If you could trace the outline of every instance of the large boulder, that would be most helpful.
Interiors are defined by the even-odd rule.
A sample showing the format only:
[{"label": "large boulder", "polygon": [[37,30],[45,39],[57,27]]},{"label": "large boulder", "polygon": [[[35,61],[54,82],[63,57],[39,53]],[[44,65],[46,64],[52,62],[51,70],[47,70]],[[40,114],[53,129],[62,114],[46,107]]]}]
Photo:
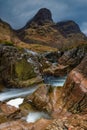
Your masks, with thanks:
[{"label": "large boulder", "polygon": [[13,87],[11,86],[17,87],[21,87],[25,86],[28,87],[30,83],[31,86],[34,82],[35,81],[39,82],[40,81],[41,83],[42,78],[41,80],[40,74],[38,68],[38,64],[35,64],[35,58],[32,58],[32,56],[23,50],[20,50],[13,46],[7,46],[1,45],[0,48],[0,78],[1,82],[5,83],[5,85],[11,87],[9,86]]},{"label": "large boulder", "polygon": [[73,113],[86,113],[87,111],[87,66],[86,68],[87,60],[87,56],[85,56],[85,57],[82,61],[76,68],[72,70],[68,76],[68,77],[64,86],[63,93],[63,99],[65,100],[63,100],[65,104],[65,106],[67,109],[69,111]]},{"label": "large boulder", "polygon": [[49,113],[51,116],[56,117],[56,115],[62,111],[62,103],[61,96],[62,88],[52,88],[51,86],[45,85],[43,85],[37,89],[31,96],[27,96],[25,99],[25,102],[32,104],[35,108],[41,111],[45,111]]}]

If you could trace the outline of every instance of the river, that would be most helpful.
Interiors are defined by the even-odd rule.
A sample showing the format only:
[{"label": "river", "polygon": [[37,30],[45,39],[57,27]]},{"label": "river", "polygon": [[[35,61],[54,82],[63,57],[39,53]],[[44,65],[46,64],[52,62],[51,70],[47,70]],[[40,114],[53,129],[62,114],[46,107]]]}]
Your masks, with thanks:
[{"label": "river", "polygon": [[[23,103],[24,99],[24,96],[32,94],[38,87],[34,86],[34,87],[23,89],[25,88],[17,89],[16,88],[14,89],[15,88],[11,89],[13,88],[6,89],[2,92],[0,94],[0,101],[4,101],[7,100],[6,104],[7,103],[9,105],[13,106],[17,108],[19,108],[19,105]],[[49,119],[50,117],[47,113],[36,111],[32,111],[34,112],[30,111],[25,120],[28,122],[34,122],[39,119],[42,118],[44,118]],[[62,78],[50,76],[48,78],[47,76],[44,78],[44,82],[47,84],[49,84],[53,86],[54,87],[63,86],[64,82],[65,84],[66,77],[62,77]]]}]

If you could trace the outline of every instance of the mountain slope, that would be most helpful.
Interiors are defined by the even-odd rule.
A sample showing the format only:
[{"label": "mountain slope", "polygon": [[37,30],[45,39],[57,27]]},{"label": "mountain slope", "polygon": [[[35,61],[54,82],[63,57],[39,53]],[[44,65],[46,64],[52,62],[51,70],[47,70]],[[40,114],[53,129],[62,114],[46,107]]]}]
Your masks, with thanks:
[{"label": "mountain slope", "polygon": [[[12,42],[16,45],[23,48],[30,48],[37,51],[37,49],[40,53],[40,46],[42,51],[49,50],[47,51],[54,49],[52,50],[56,50],[54,48],[62,50],[66,50],[77,46],[83,43],[87,43],[87,39],[86,37],[81,31],[78,25],[73,21],[72,20],[64,21],[56,23],[53,21],[51,11],[49,9],[43,8],[39,10],[33,18],[29,21],[27,23],[24,27],[18,30],[13,30],[9,24],[5,22],[0,19],[0,42]],[[38,46],[38,50],[37,48]],[[47,50],[46,48],[47,46]],[[29,44],[26,44],[27,43]]]},{"label": "mountain slope", "polygon": [[53,52],[51,51],[55,51],[58,49],[55,48],[43,45],[33,44],[27,44],[21,40],[19,38],[17,35],[16,31],[12,29],[12,28],[8,23],[3,21],[3,20],[0,19],[0,43],[4,43],[4,44],[17,46],[19,48],[24,48],[31,49],[33,51],[40,52],[40,53],[49,51]]},{"label": "mountain slope", "polygon": [[9,26],[11,25],[1,19],[0,20],[0,43],[12,44],[10,45],[14,44],[18,44],[20,41],[20,40],[16,34],[15,30],[11,28],[13,27]]},{"label": "mountain slope", "polygon": [[28,22],[27,23],[23,28],[17,31],[17,34],[21,40],[27,43],[33,43],[45,45],[56,47],[62,49],[60,48],[64,49],[68,47],[70,47],[70,48],[80,44],[84,42],[85,42],[86,37],[81,31],[79,27],[75,22],[70,20],[68,21],[64,21],[57,23],[57,24],[53,22],[52,17],[50,10],[46,9],[47,8],[44,8],[40,9],[34,17]]}]

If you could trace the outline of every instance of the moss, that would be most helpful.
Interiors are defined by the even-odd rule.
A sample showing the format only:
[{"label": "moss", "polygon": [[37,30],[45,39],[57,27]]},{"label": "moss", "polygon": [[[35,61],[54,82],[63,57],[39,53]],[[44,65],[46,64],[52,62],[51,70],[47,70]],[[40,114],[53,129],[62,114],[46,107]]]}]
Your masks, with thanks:
[{"label": "moss", "polygon": [[0,43],[5,45],[8,46],[14,46],[14,43],[10,41],[2,41],[4,40],[0,41]]},{"label": "moss", "polygon": [[15,68],[16,74],[18,79],[21,80],[27,80],[32,78],[36,76],[35,72],[34,71],[34,66],[31,65],[33,64],[28,63],[26,59],[23,58],[23,59],[17,62]]}]

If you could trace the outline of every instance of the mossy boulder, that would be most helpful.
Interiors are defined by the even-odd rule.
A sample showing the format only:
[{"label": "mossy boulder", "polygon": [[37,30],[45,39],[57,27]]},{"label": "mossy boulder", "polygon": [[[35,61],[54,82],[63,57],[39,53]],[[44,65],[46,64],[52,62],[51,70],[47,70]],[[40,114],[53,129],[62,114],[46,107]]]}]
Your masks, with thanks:
[{"label": "mossy boulder", "polygon": [[[35,60],[33,64],[33,62],[31,63],[32,62],[28,61],[28,59],[32,59],[30,60],[33,61],[32,57],[33,56],[28,55],[28,53],[26,53],[22,50],[23,51],[18,50],[17,48],[13,46],[9,46],[1,45],[0,48],[0,81],[4,83],[6,85],[4,86],[11,87],[24,87],[22,86],[26,87],[25,86],[27,87],[32,84],[33,83],[36,83],[33,81],[31,80],[34,79],[39,75],[39,70],[37,75],[37,71],[36,73],[35,68],[36,66],[35,65],[36,61]],[[40,80],[41,82],[41,79]],[[32,81],[32,83],[31,82]]]},{"label": "mossy boulder", "polygon": [[16,74],[18,79],[21,80],[27,80],[36,76],[36,75],[34,71],[34,66],[30,63],[28,63],[26,59],[23,58],[22,60],[16,62],[15,69]]}]

